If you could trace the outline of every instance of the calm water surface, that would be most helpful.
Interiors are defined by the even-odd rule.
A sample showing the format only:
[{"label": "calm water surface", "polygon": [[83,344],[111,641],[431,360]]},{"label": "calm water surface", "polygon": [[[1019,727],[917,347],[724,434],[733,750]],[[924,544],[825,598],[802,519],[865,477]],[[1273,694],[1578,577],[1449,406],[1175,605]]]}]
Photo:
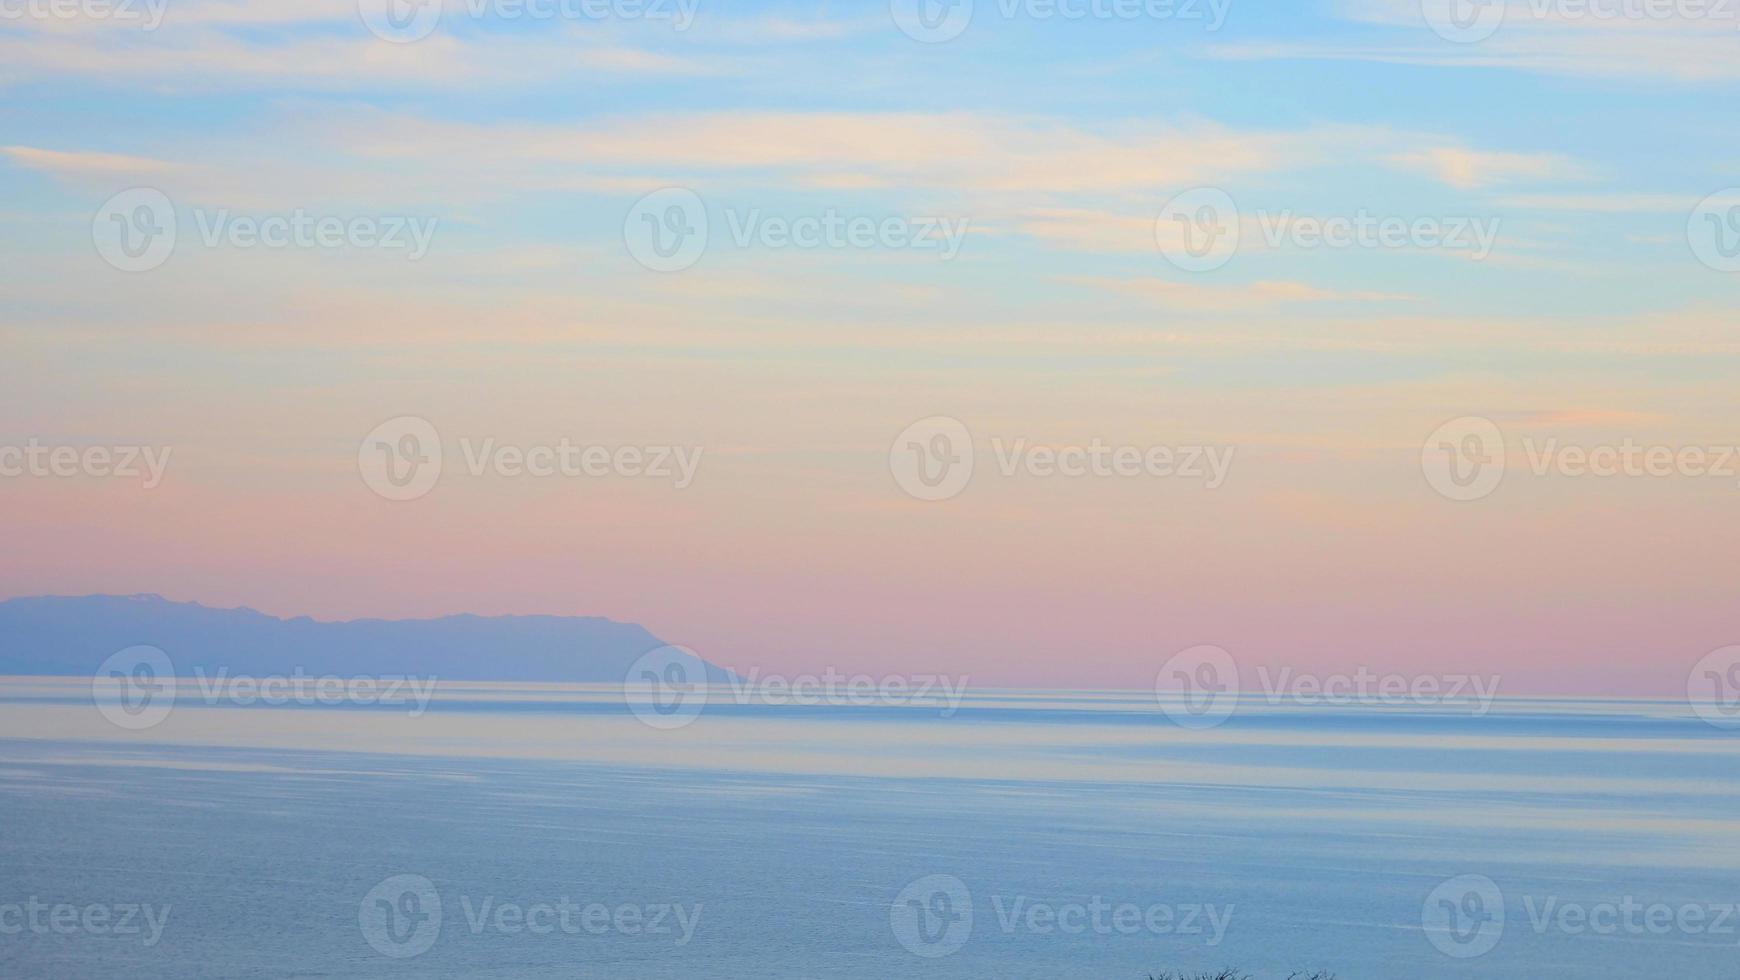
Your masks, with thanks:
[{"label": "calm water surface", "polygon": [[[184,696],[164,723],[142,732],[115,727],[94,707],[88,684],[15,678],[0,685],[0,977],[132,977],[1115,978],[1235,964],[1260,976],[1324,967],[1344,978],[1740,977],[1740,740],[1671,703],[1502,700],[1483,718],[1463,709],[1243,707],[1221,727],[1187,731],[1137,694],[977,694],[952,715],[936,708],[773,707],[713,702],[690,726],[664,732],[641,723],[615,690],[574,686],[444,685],[420,717],[402,708],[214,707]],[[110,925],[130,906],[153,908],[161,930],[115,935]]]}]

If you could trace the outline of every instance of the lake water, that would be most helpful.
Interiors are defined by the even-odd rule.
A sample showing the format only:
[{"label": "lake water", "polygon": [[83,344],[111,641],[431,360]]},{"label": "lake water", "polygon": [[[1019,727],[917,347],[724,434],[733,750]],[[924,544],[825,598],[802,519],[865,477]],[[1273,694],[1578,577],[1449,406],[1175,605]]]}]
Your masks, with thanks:
[{"label": "lake water", "polygon": [[710,702],[692,724],[664,731],[641,722],[618,689],[535,685],[442,685],[424,714],[398,707],[217,706],[183,695],[162,723],[138,732],[113,725],[93,703],[90,682],[13,678],[0,685],[0,977],[1001,978],[1138,980],[1163,970],[1237,966],[1262,978],[1310,968],[1356,978],[1736,978],[1740,968],[1740,740],[1674,703],[1501,700],[1482,716],[1465,708],[1243,706],[1221,726],[1196,731],[1174,724],[1149,695],[976,693],[952,713],[935,707],[799,707]]}]

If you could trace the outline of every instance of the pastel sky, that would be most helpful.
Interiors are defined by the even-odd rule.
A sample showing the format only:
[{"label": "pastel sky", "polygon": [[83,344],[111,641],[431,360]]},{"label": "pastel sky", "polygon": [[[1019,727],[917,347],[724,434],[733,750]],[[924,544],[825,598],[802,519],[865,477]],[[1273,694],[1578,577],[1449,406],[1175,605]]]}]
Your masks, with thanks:
[{"label": "pastel sky", "polygon": [[[317,618],[535,612],[610,616],[738,668],[968,674],[976,684],[1145,688],[1168,655],[1199,643],[1296,669],[1503,674],[1505,692],[1681,694],[1693,662],[1740,639],[1740,475],[1578,476],[1529,469],[1540,446],[1724,447],[1740,444],[1740,272],[1724,270],[1740,235],[1740,12],[1595,18],[1518,0],[1490,38],[1450,41],[1434,0],[1198,0],[1168,16],[1045,17],[1045,4],[981,0],[958,36],[928,44],[900,29],[904,5],[701,0],[686,28],[618,6],[606,17],[507,18],[500,3],[453,0],[429,36],[403,44],[371,34],[355,0],[166,0],[158,27],[98,14],[60,20],[20,0],[0,10],[0,445],[173,447],[165,478],[0,476],[0,595],[142,592]],[[527,447],[571,443],[701,448],[691,485],[653,478],[471,476],[460,441]],[[1004,476],[995,446],[1232,447],[1228,478]],[[889,245],[802,248],[733,239],[744,222],[824,216],[966,223],[957,254]],[[433,225],[426,254],[369,246],[250,248],[202,228],[296,214]],[[359,474],[359,445],[378,424],[409,415],[430,423],[446,455],[440,483],[418,500],[383,500]],[[942,415],[966,426],[977,456],[970,484],[949,500],[916,500],[891,470],[890,447],[911,422]],[[1422,470],[1422,447],[1446,421],[1474,416],[1501,429],[1509,464],[1500,487],[1478,500],[1447,500]],[[178,244],[159,268],[122,272],[93,243],[112,195],[146,186],[173,201]],[[1495,228],[1491,247],[1315,247],[1275,228],[1355,215]],[[629,247],[644,194],[685,187],[705,202],[710,238],[691,268],[654,272]],[[1202,187],[1236,201],[1239,252],[1206,272],[1170,262],[1168,202]]]}]

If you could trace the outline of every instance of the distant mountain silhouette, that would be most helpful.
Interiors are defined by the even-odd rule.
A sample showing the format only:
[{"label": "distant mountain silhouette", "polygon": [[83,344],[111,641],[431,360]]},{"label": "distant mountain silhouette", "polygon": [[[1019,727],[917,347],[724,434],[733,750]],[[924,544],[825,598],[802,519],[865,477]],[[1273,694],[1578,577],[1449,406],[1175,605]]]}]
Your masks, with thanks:
[{"label": "distant mountain silhouette", "polygon": [[[167,653],[179,674],[190,675],[197,669],[258,676],[290,673],[298,668],[312,675],[410,675],[442,679],[566,682],[620,682],[637,657],[666,644],[640,626],[595,617],[458,615],[424,620],[321,622],[305,617],[279,619],[248,608],[218,609],[146,595],[127,596],[31,597],[0,601],[0,675],[88,675],[113,653],[133,645],[154,645]],[[731,675],[709,663],[709,680],[722,683]]]}]

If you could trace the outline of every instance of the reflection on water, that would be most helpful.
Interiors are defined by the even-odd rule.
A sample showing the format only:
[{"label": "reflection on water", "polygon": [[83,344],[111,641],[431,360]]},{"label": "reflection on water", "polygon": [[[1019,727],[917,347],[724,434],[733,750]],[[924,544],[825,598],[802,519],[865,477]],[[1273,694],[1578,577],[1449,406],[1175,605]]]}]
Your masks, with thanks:
[{"label": "reflection on water", "polygon": [[[689,726],[663,731],[642,724],[614,688],[444,683],[426,709],[213,706],[188,693],[156,727],[134,732],[105,721],[86,683],[17,678],[0,683],[0,976],[750,977],[1144,977],[1152,970],[1239,965],[1261,975],[1318,966],[1357,977],[1733,977],[1740,968],[1740,741],[1674,704],[1503,700],[1490,710],[1242,706],[1225,725],[1197,731],[1173,726],[1150,697],[1128,694],[977,693],[949,712],[934,704],[893,708],[769,706],[716,696]],[[168,907],[157,941],[99,926],[91,905]]]}]

